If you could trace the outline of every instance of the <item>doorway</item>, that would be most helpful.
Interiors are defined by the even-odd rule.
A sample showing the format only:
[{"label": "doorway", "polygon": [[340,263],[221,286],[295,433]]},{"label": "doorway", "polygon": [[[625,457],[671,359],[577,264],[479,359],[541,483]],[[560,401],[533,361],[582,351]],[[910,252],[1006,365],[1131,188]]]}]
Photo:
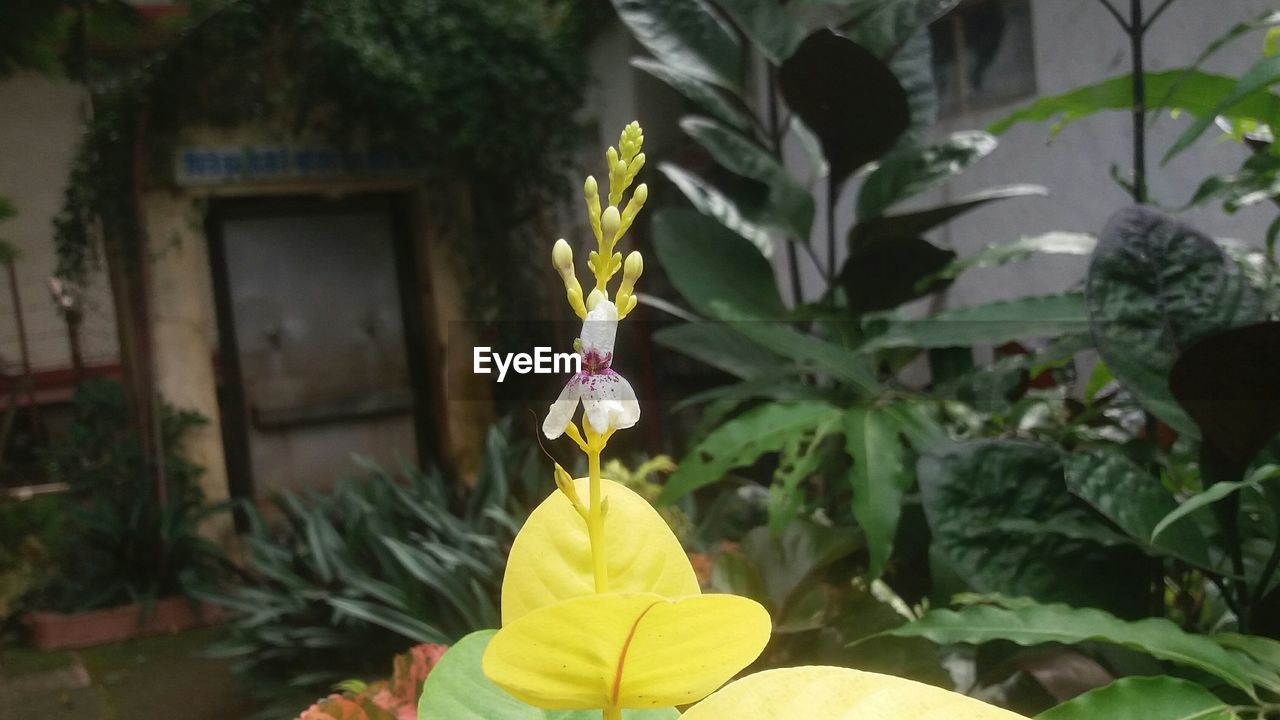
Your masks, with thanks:
[{"label": "doorway", "polygon": [[219,394],[233,495],[260,498],[278,490],[328,489],[338,479],[357,470],[351,455],[365,457],[393,472],[404,460],[415,464],[432,460],[421,307],[403,207],[396,197],[381,196],[339,200],[309,198],[232,200],[216,202],[209,216],[210,249],[219,336]]}]

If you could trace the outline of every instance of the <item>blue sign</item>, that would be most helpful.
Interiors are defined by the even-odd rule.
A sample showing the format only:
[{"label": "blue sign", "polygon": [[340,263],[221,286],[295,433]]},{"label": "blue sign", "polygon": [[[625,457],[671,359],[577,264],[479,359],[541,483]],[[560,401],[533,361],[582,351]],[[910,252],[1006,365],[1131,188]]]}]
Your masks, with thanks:
[{"label": "blue sign", "polygon": [[377,174],[406,169],[391,152],[385,150],[347,153],[331,147],[317,146],[282,146],[182,147],[174,155],[174,179],[178,186],[214,185],[241,182],[330,177],[355,174]]}]

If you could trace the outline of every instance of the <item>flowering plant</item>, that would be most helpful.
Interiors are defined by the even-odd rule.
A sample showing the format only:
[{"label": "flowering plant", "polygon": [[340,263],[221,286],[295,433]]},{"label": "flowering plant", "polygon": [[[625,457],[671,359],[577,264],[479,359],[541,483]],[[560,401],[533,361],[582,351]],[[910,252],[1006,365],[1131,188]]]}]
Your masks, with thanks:
[{"label": "flowering plant", "polygon": [[[703,594],[687,555],[661,515],[642,496],[602,476],[601,456],[614,433],[637,424],[641,410],[633,389],[615,368],[614,342],[618,324],[636,306],[635,285],[644,268],[640,253],[633,251],[625,259],[615,250],[648,197],[646,185],[637,186],[624,206],[622,202],[644,162],[642,130],[635,122],[624,128],[617,148],[608,148],[608,205],[602,208],[597,181],[588,176],[583,189],[597,247],[586,263],[596,283],[585,295],[575,273],[572,250],[565,240],[557,241],[551,258],[565,285],[569,305],[585,323],[576,347],[583,365],[550,408],[542,428],[548,439],[567,435],[588,459],[588,477],[575,479],[557,462],[553,470],[558,490],[534,510],[513,543],[502,587],[502,629],[471,634],[448,652],[425,683],[419,709],[419,720],[570,719],[636,720],[733,718],[741,720],[856,718],[870,720],[1016,720],[1019,716],[953,693],[898,678],[833,667],[810,667],[765,671],[720,687],[757,659],[770,640],[771,622],[767,610],[753,600],[729,594]],[[623,278],[611,296],[610,281],[621,270]],[[573,417],[581,405],[580,423]]]},{"label": "flowering plant", "polygon": [[366,684],[358,681],[349,681],[341,685],[341,691],[321,700],[302,713],[296,720],[413,720],[417,717],[416,702],[425,680],[446,650],[445,646],[434,644],[421,644],[394,658],[391,679]]}]

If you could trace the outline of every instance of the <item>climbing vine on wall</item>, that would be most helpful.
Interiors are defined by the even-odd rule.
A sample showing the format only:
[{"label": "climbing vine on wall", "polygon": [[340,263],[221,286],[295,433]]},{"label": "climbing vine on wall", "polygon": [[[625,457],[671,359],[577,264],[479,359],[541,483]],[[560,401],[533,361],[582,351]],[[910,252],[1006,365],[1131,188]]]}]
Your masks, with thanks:
[{"label": "climbing vine on wall", "polygon": [[[523,241],[535,207],[560,188],[556,171],[568,156],[585,68],[581,51],[605,6],[591,0],[209,0],[193,3],[192,20],[175,44],[142,64],[94,85],[94,119],[88,124],[55,231],[61,277],[82,284],[97,262],[93,239],[99,228],[107,246],[136,262],[138,231],[135,196],[139,184],[167,168],[166,142],[180,127],[258,124],[290,131],[322,134],[341,149],[376,147],[392,150],[400,163],[436,177],[466,182],[472,189],[475,239],[458,248],[465,264],[473,267],[495,252],[520,258],[532,244]],[[473,284],[469,299],[489,308],[519,300],[505,284],[501,296],[491,287]]]}]

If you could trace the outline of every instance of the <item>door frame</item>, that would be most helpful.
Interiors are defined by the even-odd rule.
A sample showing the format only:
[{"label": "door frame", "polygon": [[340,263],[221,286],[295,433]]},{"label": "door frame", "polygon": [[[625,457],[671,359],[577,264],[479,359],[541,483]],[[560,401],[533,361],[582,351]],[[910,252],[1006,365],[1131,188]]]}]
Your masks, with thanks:
[{"label": "door frame", "polygon": [[[256,488],[250,453],[250,420],[237,341],[223,225],[230,220],[377,211],[388,213],[405,350],[414,402],[412,415],[416,448],[420,466],[438,462],[440,456],[438,421],[435,412],[439,391],[433,381],[428,350],[429,334],[422,301],[428,280],[418,273],[417,250],[414,240],[411,192],[373,192],[348,195],[339,199],[320,193],[210,198],[205,223],[218,343],[216,361],[217,389],[230,496],[254,501]],[[237,512],[237,528],[243,530],[246,519]]]}]

